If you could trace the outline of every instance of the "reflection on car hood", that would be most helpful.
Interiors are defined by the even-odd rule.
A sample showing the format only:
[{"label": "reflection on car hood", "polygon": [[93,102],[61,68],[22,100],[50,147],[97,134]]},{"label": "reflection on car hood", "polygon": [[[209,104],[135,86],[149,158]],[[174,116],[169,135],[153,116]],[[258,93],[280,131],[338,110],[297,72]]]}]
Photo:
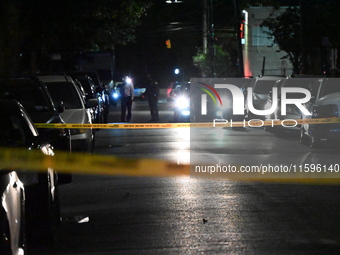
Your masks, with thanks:
[{"label": "reflection on car hood", "polygon": [[91,123],[88,115],[85,109],[65,109],[65,111],[64,112],[60,114],[63,119],[65,123],[70,123],[85,124],[89,124]]}]

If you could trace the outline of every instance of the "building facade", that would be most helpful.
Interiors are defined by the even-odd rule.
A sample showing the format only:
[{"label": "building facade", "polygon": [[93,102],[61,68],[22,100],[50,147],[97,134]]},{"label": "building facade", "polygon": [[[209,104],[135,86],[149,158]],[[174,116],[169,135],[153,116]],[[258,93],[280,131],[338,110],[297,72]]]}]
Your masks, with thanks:
[{"label": "building facade", "polygon": [[[285,76],[291,74],[293,69],[292,65],[288,59],[281,59],[287,54],[281,50],[279,53],[279,46],[274,43],[272,38],[269,38],[265,32],[267,28],[265,27],[260,27],[261,23],[267,18],[268,18],[274,9],[271,7],[249,7],[243,11],[243,22],[241,26],[241,36],[243,55],[244,73],[245,77],[253,77],[273,75]],[[287,7],[282,7],[275,12],[273,17],[277,16],[284,12]]]}]

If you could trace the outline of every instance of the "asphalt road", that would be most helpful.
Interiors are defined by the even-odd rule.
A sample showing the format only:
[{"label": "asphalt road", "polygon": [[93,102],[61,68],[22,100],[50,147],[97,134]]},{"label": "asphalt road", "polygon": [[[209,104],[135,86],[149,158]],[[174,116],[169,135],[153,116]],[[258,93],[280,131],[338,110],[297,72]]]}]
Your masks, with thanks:
[{"label": "asphalt road", "polygon": [[[339,186],[290,184],[285,182],[275,183],[221,179],[192,178],[188,177],[158,178],[111,176],[75,176],[72,183],[60,187],[63,220],[58,231],[58,244],[54,247],[32,247],[32,254],[84,255],[93,254],[107,255],[112,254],[305,254],[337,254],[340,247],[340,207]],[[328,147],[318,150],[312,150],[298,143],[298,132],[289,132],[284,136],[278,137],[259,128],[236,129],[222,129],[218,131],[201,130],[199,134],[190,134],[190,130],[180,129],[122,130],[102,130],[98,132],[95,153],[124,157],[139,158],[143,157],[162,159],[178,163],[190,163],[190,152],[195,154],[193,160],[200,162],[241,164],[256,165],[264,162],[268,164],[278,162],[300,164],[321,162],[331,164],[339,163],[338,159],[339,151]],[[149,118],[147,102],[135,102],[132,122],[147,122]],[[169,104],[165,102],[160,104],[161,120],[171,120],[172,115]],[[119,109],[112,109],[109,121],[114,123],[119,115]]]}]

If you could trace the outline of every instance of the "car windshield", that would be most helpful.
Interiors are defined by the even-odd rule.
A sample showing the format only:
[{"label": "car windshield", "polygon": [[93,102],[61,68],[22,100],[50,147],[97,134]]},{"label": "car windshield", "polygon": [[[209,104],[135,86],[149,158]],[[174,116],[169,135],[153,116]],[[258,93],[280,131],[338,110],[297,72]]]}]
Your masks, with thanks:
[{"label": "car windshield", "polygon": [[69,82],[47,82],[46,85],[50,93],[52,98],[55,105],[59,105],[61,101],[62,102],[64,103],[65,109],[75,109],[82,108],[82,104],[81,99],[77,90],[73,84]]},{"label": "car windshield", "polygon": [[28,80],[5,80],[0,82],[0,98],[10,98],[15,99],[23,105],[27,112],[42,112],[53,111],[53,106],[45,90],[40,86],[35,85],[32,81]]}]

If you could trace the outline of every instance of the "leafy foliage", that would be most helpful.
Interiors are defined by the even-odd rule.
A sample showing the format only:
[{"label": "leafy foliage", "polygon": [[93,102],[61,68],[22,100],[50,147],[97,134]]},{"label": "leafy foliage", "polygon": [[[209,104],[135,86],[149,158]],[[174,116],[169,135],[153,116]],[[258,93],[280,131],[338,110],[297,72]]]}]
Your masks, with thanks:
[{"label": "leafy foliage", "polygon": [[[35,56],[41,64],[41,59],[50,57],[52,53],[69,54],[83,51],[100,50],[113,50],[117,44],[125,44],[135,39],[135,29],[140,23],[141,18],[146,12],[151,5],[151,1],[147,0],[129,0],[125,1],[109,0],[84,0],[80,1],[70,0],[51,0],[47,1],[35,0],[2,0],[1,13],[6,14],[1,17],[0,31],[5,31],[5,37],[0,37],[0,42],[1,52],[10,52],[16,56],[25,55],[22,59],[23,64],[27,66],[27,62],[33,62]],[[18,63],[14,66],[9,64],[9,56],[3,53],[0,57],[4,61],[0,67],[0,71],[4,73],[8,72],[15,73],[21,71],[17,69]],[[17,46],[10,46],[5,42],[10,38]]]},{"label": "leafy foliage", "polygon": [[193,57],[193,61],[194,63],[201,72],[204,77],[223,77],[228,76],[228,75],[230,71],[230,55],[219,45],[215,45],[215,50],[211,49],[211,51],[215,51],[215,55],[214,57],[214,52],[209,52],[211,53],[205,54],[200,48],[198,51],[197,55]]},{"label": "leafy foliage", "polygon": [[280,15],[273,17],[276,12],[276,10],[273,11],[271,16],[267,19],[262,22],[261,27],[268,27],[270,30],[264,31],[269,37],[273,38],[273,43],[278,44],[280,51],[284,51],[288,54],[282,58],[288,58],[291,62],[293,66],[295,73],[299,72],[300,60],[301,53],[300,32],[301,28],[300,19],[300,13],[299,8],[295,7],[289,7],[285,12]]}]

